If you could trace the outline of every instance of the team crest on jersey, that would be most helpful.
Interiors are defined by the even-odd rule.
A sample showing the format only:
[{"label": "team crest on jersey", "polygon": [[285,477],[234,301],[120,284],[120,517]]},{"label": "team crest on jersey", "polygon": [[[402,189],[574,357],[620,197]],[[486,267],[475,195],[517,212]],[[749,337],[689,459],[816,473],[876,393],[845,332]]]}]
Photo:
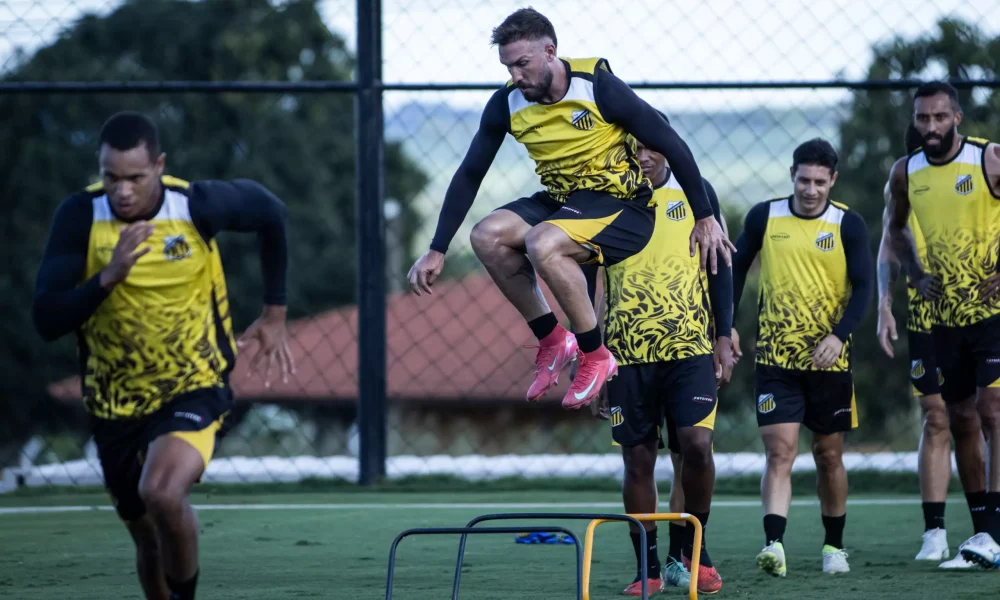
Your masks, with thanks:
[{"label": "team crest on jersey", "polygon": [[944,378],[940,368],[937,368],[936,371],[938,378],[938,385],[940,386],[944,384]]},{"label": "team crest on jersey", "polygon": [[594,124],[593,118],[589,110],[585,109],[583,110],[573,111],[571,117],[571,124],[576,128],[580,130],[589,130],[593,128]]},{"label": "team crest on jersey", "polygon": [[191,249],[183,234],[175,236],[167,236],[164,240],[164,253],[168,261],[177,261],[191,256]]},{"label": "team crest on jersey", "polygon": [[910,373],[912,379],[918,379],[922,378],[925,374],[925,368],[921,359],[911,361],[911,369]]},{"label": "team crest on jersey", "polygon": [[972,192],[974,188],[974,182],[971,174],[969,175],[958,175],[955,189],[959,194],[966,195]]},{"label": "team crest on jersey", "polygon": [[834,247],[834,234],[830,232],[820,232],[815,243],[816,247],[823,251],[831,251]]},{"label": "team crest on jersey", "polygon": [[668,203],[666,214],[667,218],[676,221],[684,220],[687,216],[686,207],[683,201],[672,201]]},{"label": "team crest on jersey", "polygon": [[772,412],[776,407],[776,403],[773,394],[762,394],[758,396],[757,405],[757,409],[760,414],[766,414]]},{"label": "team crest on jersey", "polygon": [[624,417],[622,413],[621,407],[612,407],[610,411],[610,418],[612,427],[616,427],[624,423]]}]

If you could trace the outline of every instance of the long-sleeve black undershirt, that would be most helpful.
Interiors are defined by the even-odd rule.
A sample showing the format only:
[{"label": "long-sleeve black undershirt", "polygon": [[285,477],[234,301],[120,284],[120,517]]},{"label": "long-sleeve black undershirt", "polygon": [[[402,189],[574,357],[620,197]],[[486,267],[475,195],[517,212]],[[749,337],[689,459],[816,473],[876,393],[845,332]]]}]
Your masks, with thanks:
[{"label": "long-sleeve black undershirt", "polygon": [[[69,197],[57,208],[37,276],[32,311],[35,328],[45,340],[51,341],[78,329],[97,309],[110,293],[100,285],[100,272],[81,284],[86,268],[90,231],[93,219],[92,194],[80,193]],[[220,231],[258,232],[264,284],[264,303],[271,305],[283,305],[286,301],[287,245],[285,224],[286,212],[284,204],[264,187],[250,180],[229,181],[202,181],[191,184],[189,208],[193,223],[207,242]],[[158,206],[147,218],[151,218],[159,210]]]},{"label": "long-sleeve black undershirt", "polygon": [[[830,332],[845,342],[863,318],[871,302],[875,286],[872,252],[869,245],[867,228],[861,216],[853,211],[846,211],[841,224],[840,233],[845,255],[847,276],[852,288],[850,298],[842,316]],[[748,272],[757,254],[761,250],[769,216],[770,202],[763,202],[754,206],[746,215],[743,230],[736,243],[737,250],[733,259],[734,308],[738,309]]]},{"label": "long-sleeve black undershirt", "polygon": [[[610,72],[598,69],[596,73],[594,83],[595,100],[603,118],[610,123],[617,124],[649,148],[664,155],[667,159],[698,220],[708,217],[713,213],[700,171],[688,146],[654,108],[637,96],[630,87]],[[479,129],[474,137],[466,154],[447,189],[430,249],[445,253],[472,205],[480,186],[509,130],[510,118],[507,96],[513,89],[504,87],[493,94],[482,113]]]},{"label": "long-sleeve black undershirt", "polygon": [[[717,271],[714,275],[710,270],[707,272],[708,290],[715,326],[715,337],[731,337],[731,332],[734,306],[733,301],[733,275],[731,267],[726,265],[724,261],[719,261]],[[720,204],[716,192],[711,184],[705,179],[704,185],[716,219],[722,224]]]}]

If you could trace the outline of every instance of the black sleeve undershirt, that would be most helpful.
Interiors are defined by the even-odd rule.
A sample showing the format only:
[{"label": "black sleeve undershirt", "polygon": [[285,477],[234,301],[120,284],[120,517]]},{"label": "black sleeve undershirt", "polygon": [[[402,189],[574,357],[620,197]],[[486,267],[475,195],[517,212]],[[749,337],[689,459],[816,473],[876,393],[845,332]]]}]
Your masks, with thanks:
[{"label": "black sleeve undershirt", "polygon": [[737,249],[733,257],[733,295],[734,313],[737,312],[745,284],[747,274],[761,248],[769,214],[770,202],[763,202],[754,206],[746,215],[743,229],[735,244]]},{"label": "black sleeve undershirt", "polygon": [[[733,302],[733,276],[732,269],[723,261],[719,261],[717,272],[713,275],[709,269],[707,273],[709,297],[712,309],[715,325],[715,337],[731,337],[732,320],[734,307]],[[721,228],[721,210],[717,195],[712,185],[706,180],[704,184],[715,217],[719,222]]]},{"label": "black sleeve undershirt", "polygon": [[495,157],[509,128],[508,88],[496,91],[488,102],[482,114],[479,127],[461,164],[454,174],[445,195],[434,236],[429,249],[442,253],[446,253],[453,238],[464,220]]},{"label": "black sleeve undershirt", "polygon": [[100,284],[99,273],[82,283],[85,272],[93,210],[90,195],[78,194],[65,199],[58,207],[50,227],[49,235],[37,274],[32,307],[33,326],[44,340],[52,341],[76,330],[90,317],[109,294]]},{"label": "black sleeve undershirt", "polygon": [[286,225],[286,206],[275,195],[255,181],[244,179],[231,181],[200,181],[193,184],[190,208],[192,220],[205,240],[212,240],[220,231],[256,232],[258,236],[264,289],[264,304],[283,306],[287,300],[287,267],[288,259]]},{"label": "black sleeve undershirt", "polygon": [[686,196],[697,221],[714,214],[700,170],[688,146],[654,108],[637,96],[629,86],[609,71],[598,70],[595,83],[595,100],[602,115],[608,122],[618,124],[647,147],[665,156],[673,173]]},{"label": "black sleeve undershirt", "polygon": [[847,276],[852,288],[850,299],[840,320],[834,327],[832,333],[844,343],[863,318],[872,300],[874,288],[874,263],[865,222],[857,212],[847,211],[841,223],[840,232],[846,258]]}]

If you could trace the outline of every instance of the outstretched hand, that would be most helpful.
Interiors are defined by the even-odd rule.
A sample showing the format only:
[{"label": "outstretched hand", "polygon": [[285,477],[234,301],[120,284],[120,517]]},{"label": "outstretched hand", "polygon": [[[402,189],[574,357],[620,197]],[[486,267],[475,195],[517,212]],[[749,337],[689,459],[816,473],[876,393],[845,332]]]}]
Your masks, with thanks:
[{"label": "outstretched hand", "polygon": [[266,367],[263,374],[265,387],[269,388],[271,384],[271,372],[276,362],[280,370],[283,383],[287,383],[289,374],[295,374],[296,370],[288,342],[286,323],[286,308],[282,306],[266,306],[261,316],[251,324],[237,342],[237,347],[242,350],[256,342],[257,348],[251,359],[250,368],[252,372],[259,370],[262,362],[266,361]]}]

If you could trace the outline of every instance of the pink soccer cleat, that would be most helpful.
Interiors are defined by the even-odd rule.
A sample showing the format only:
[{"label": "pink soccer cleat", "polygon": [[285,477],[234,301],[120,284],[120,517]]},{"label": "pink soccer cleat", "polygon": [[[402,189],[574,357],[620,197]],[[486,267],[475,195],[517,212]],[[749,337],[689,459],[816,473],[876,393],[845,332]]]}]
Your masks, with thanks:
[{"label": "pink soccer cleat", "polygon": [[601,390],[605,383],[617,375],[618,366],[614,356],[603,346],[599,349],[591,353],[579,353],[580,363],[574,380],[562,401],[562,407],[568,409],[577,409],[588,404],[599,396]]},{"label": "pink soccer cleat", "polygon": [[576,358],[578,348],[575,336],[564,329],[558,328],[565,334],[560,338],[555,331],[542,341],[535,358],[536,368],[535,378],[528,390],[526,397],[529,402],[535,402],[545,395],[549,389],[558,384],[560,373],[562,369]]}]

